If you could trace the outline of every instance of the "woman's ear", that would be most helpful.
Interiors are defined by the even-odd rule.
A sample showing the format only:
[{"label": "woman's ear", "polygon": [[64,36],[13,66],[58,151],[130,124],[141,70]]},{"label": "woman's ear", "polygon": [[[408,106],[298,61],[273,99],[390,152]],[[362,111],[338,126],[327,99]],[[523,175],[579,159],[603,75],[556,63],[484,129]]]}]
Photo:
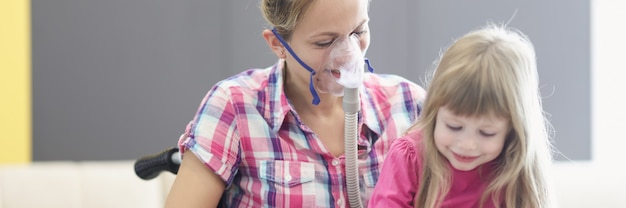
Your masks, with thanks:
[{"label": "woman's ear", "polygon": [[277,57],[281,59],[285,59],[286,58],[286,54],[284,46],[281,43],[278,39],[272,32],[271,30],[267,29],[265,29],[262,33],[263,37],[266,41],[270,49],[274,52]]}]

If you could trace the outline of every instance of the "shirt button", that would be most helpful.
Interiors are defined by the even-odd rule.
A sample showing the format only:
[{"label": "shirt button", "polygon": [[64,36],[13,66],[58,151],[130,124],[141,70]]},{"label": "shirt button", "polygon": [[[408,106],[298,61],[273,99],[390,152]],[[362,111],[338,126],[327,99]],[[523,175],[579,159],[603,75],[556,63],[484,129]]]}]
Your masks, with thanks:
[{"label": "shirt button", "polygon": [[340,207],[344,207],[344,202],[343,198],[339,198],[341,199],[337,200],[337,205]]},{"label": "shirt button", "polygon": [[289,181],[293,180],[292,179],[291,175],[287,175],[286,177],[285,175],[285,180],[289,182]]},{"label": "shirt button", "polygon": [[340,163],[341,162],[337,159],[335,159],[332,161],[332,165],[334,166],[338,166]]}]

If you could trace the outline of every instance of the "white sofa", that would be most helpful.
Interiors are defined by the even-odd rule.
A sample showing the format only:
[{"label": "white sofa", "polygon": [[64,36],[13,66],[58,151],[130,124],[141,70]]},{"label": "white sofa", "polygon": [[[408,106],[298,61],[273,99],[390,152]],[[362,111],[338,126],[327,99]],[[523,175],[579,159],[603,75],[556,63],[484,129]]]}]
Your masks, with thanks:
[{"label": "white sofa", "polygon": [[626,208],[626,174],[624,174],[623,166],[618,164],[609,164],[586,162],[557,162],[554,167],[553,183],[556,190],[556,196],[561,208]]},{"label": "white sofa", "polygon": [[163,207],[164,199],[175,176],[167,172],[160,174],[157,178],[150,180],[142,180],[134,174],[134,161],[108,161],[66,162],[37,162],[21,165],[0,165],[0,208],[86,208],[152,208]]},{"label": "white sofa", "polygon": [[[33,208],[48,207],[57,208],[161,208],[175,176],[165,171],[153,180],[143,180],[137,177],[134,172],[134,161],[88,161],[86,162],[36,162],[24,165],[0,165],[0,208]],[[587,162],[556,163],[554,180],[560,207],[569,208],[587,208],[591,207],[614,208],[626,208],[626,175],[616,170]]]}]

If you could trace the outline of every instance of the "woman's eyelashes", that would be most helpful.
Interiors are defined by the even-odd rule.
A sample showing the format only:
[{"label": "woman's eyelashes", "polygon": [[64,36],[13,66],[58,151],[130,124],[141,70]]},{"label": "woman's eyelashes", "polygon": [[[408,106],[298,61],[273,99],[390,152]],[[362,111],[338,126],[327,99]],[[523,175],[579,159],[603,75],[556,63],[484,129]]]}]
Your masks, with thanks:
[{"label": "woman's eyelashes", "polygon": [[[323,48],[328,47],[338,39],[338,37],[335,37],[329,40],[321,41],[319,41],[314,43],[317,47],[321,47]],[[355,35],[355,36],[360,38],[363,34],[367,33],[367,30],[359,30],[361,31],[356,31],[351,33],[350,35]]]},{"label": "woman's eyelashes", "polygon": [[335,40],[335,38],[331,39],[333,40],[325,41],[315,42],[314,44],[318,47],[327,47],[331,45]]},{"label": "woman's eyelashes", "polygon": [[357,35],[355,36],[359,37],[364,34],[367,33],[367,30],[359,30],[361,31],[356,31],[351,33],[351,35]]}]

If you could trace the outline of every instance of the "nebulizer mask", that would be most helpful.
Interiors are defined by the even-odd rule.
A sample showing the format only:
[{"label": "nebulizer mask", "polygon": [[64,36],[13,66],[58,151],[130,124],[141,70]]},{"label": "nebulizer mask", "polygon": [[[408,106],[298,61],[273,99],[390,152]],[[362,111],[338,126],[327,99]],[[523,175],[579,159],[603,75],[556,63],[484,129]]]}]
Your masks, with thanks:
[{"label": "nebulizer mask", "polygon": [[324,60],[319,68],[321,70],[314,78],[316,89],[321,93],[329,93],[336,96],[344,96],[344,88],[357,88],[362,84],[364,75],[364,57],[359,42],[359,37],[355,35],[351,35],[347,37],[335,40],[328,49]]},{"label": "nebulizer mask", "polygon": [[353,88],[357,88],[362,85],[364,74],[364,65],[367,65],[367,69],[372,73],[374,69],[371,66],[368,59],[364,58],[363,52],[361,50],[358,36],[354,34],[347,37],[336,39],[327,50],[321,65],[316,70],[301,60],[284,39],[278,33],[275,28],[271,30],[285,48],[301,66],[311,73],[310,78],[309,89],[313,97],[312,104],[317,105],[320,101],[317,91],[321,93],[329,93],[338,96],[343,96],[345,87]]},{"label": "nebulizer mask", "polygon": [[321,93],[329,93],[336,96],[343,96],[344,124],[344,137],[346,182],[348,198],[350,207],[358,208],[362,207],[360,192],[357,153],[357,141],[359,136],[358,129],[358,116],[360,109],[359,87],[362,85],[364,77],[364,65],[367,65],[370,72],[373,72],[373,69],[361,50],[359,38],[357,35],[353,34],[347,37],[336,39],[327,50],[321,65],[316,71],[301,60],[277,32],[275,28],[271,30],[285,48],[301,66],[311,73],[310,80],[309,89],[313,96],[313,104],[317,105],[320,101],[317,91]]}]

